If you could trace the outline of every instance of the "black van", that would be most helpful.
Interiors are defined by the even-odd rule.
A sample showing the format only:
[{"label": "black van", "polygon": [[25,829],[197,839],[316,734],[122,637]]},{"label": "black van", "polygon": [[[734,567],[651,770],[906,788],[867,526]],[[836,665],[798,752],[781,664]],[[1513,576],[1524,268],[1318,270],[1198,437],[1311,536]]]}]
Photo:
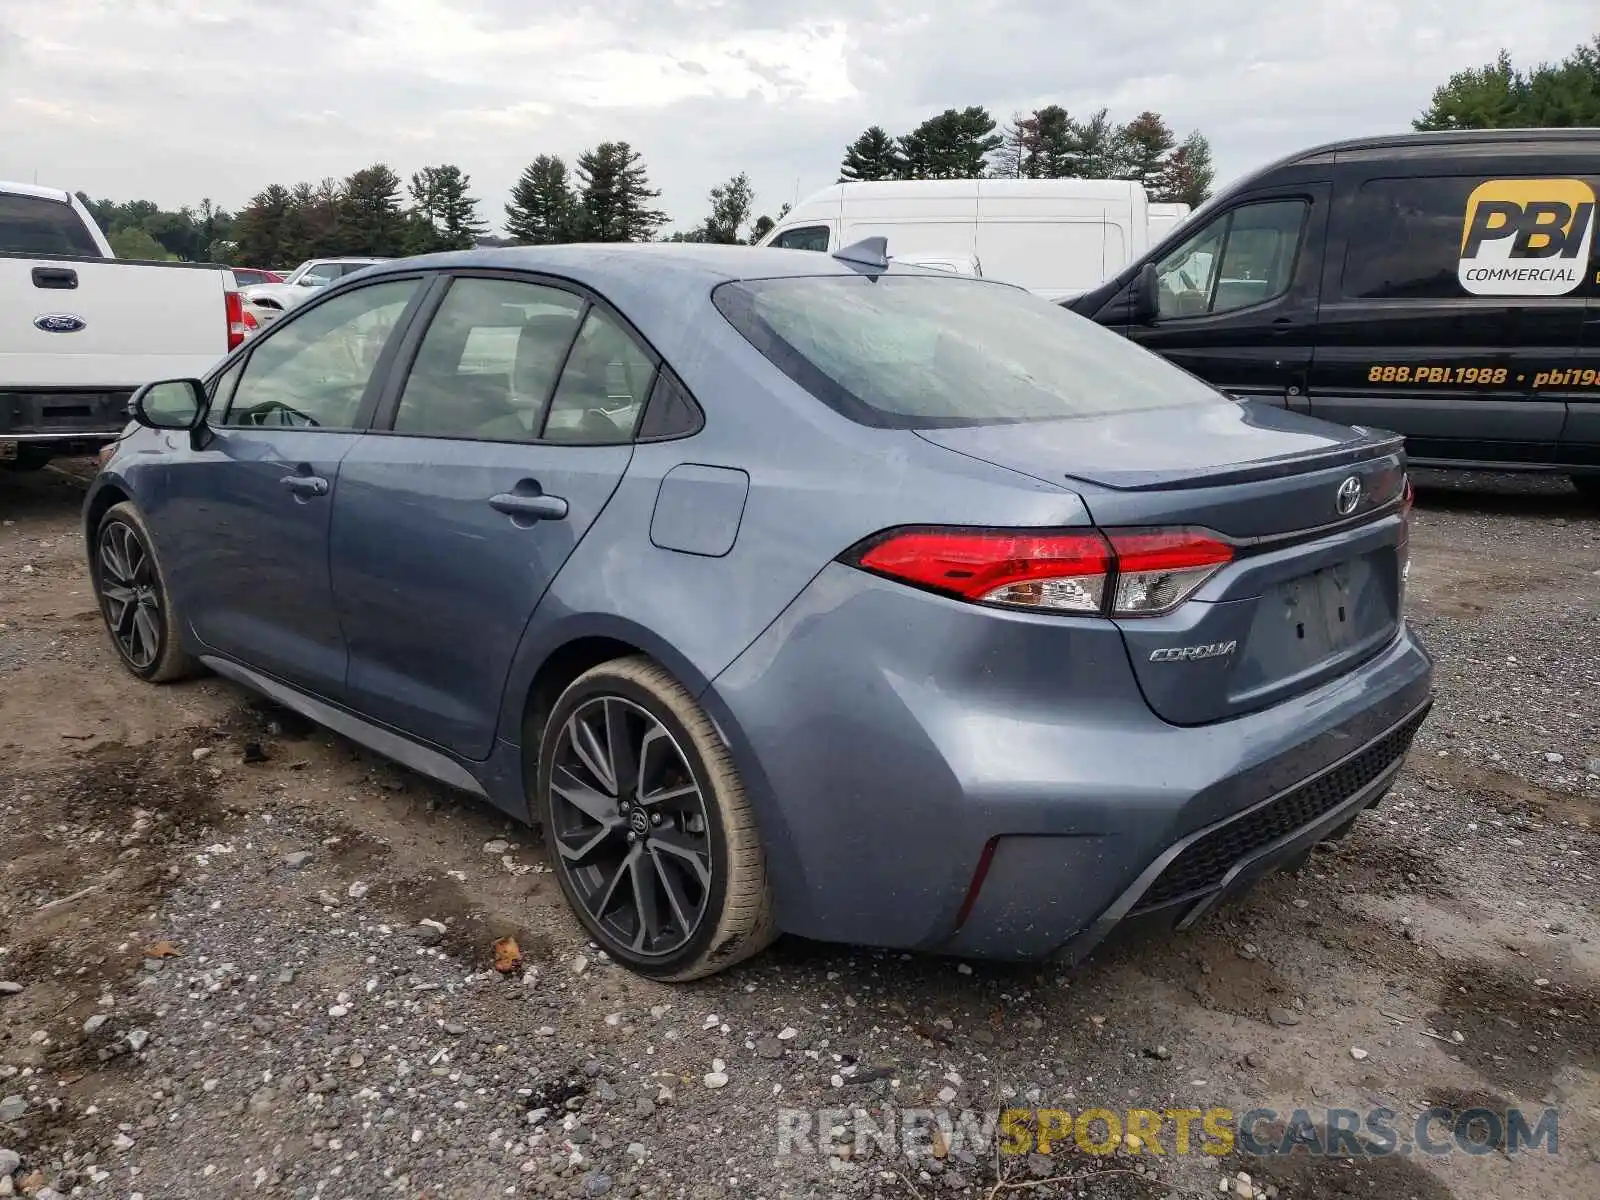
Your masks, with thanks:
[{"label": "black van", "polygon": [[1071,310],[1111,327],[1241,399],[1262,400],[1344,423],[1406,434],[1408,454],[1417,465],[1565,472],[1589,495],[1600,496],[1600,216],[1600,128],[1421,133],[1347,141],[1312,149],[1273,164],[1229,188],[1192,214],[1149,253],[1094,290],[1064,302]]}]

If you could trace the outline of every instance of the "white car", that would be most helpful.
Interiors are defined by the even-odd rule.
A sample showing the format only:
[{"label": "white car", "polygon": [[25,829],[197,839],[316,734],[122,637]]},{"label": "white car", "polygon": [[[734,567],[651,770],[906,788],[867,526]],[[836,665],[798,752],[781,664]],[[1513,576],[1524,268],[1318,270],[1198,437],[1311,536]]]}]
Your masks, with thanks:
[{"label": "white car", "polygon": [[373,264],[388,260],[374,257],[342,257],[308,260],[300,264],[283,283],[254,285],[244,288],[241,293],[246,310],[253,315],[259,326],[264,327],[278,319],[289,309],[315,293],[317,289]]}]

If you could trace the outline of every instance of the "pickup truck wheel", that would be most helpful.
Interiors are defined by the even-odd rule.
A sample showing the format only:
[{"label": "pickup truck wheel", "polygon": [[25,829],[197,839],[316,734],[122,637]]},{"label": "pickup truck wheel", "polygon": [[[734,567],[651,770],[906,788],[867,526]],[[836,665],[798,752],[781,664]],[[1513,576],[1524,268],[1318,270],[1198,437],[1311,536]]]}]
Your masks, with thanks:
[{"label": "pickup truck wheel", "polygon": [[694,698],[662,666],[640,655],[601,664],[578,677],[559,697],[546,723],[539,747],[535,807],[564,896],[588,932],[614,959],[643,975],[675,983],[708,976],[762,950],[775,936],[773,903],[754,816],[727,748]]},{"label": "pickup truck wheel", "polygon": [[101,610],[113,644],[125,666],[137,677],[152,683],[168,683],[200,673],[200,665],[181,645],[179,626],[147,526],[133,504],[124,501],[108,509],[96,530],[90,568]]}]

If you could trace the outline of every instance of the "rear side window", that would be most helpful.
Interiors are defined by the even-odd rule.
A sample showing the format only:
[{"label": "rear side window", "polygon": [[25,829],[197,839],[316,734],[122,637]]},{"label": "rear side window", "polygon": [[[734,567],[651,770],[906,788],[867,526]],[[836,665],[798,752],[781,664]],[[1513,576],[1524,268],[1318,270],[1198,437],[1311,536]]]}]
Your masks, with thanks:
[{"label": "rear side window", "polygon": [[517,280],[464,278],[454,280],[423,340],[404,389],[392,427],[400,433],[497,441],[529,441],[536,436],[543,411],[577,330],[585,303],[573,293]]},{"label": "rear side window", "polygon": [[81,219],[69,204],[44,198],[0,193],[0,251],[36,254],[56,254],[100,257],[101,253]]},{"label": "rear side window", "polygon": [[1219,392],[1117,334],[1017,288],[968,278],[889,274],[783,278],[725,283],[712,293],[719,311],[772,363],[823,402],[865,425],[909,428],[1059,419],[1157,408],[1229,403]]},{"label": "rear side window", "polygon": [[1346,297],[1373,299],[1428,299],[1459,298],[1463,293],[1458,278],[1464,218],[1469,197],[1482,176],[1369,180],[1360,187],[1346,215],[1347,244],[1341,291]]}]

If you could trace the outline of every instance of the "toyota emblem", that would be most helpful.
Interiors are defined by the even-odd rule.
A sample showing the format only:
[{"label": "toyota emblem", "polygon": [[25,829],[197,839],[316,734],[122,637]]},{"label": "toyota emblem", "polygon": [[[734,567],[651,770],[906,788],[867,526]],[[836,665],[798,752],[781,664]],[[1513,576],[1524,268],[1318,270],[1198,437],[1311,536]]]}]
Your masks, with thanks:
[{"label": "toyota emblem", "polygon": [[1360,503],[1362,492],[1362,483],[1358,477],[1352,476],[1345,479],[1339,486],[1336,493],[1336,509],[1339,516],[1346,516],[1352,514]]}]

